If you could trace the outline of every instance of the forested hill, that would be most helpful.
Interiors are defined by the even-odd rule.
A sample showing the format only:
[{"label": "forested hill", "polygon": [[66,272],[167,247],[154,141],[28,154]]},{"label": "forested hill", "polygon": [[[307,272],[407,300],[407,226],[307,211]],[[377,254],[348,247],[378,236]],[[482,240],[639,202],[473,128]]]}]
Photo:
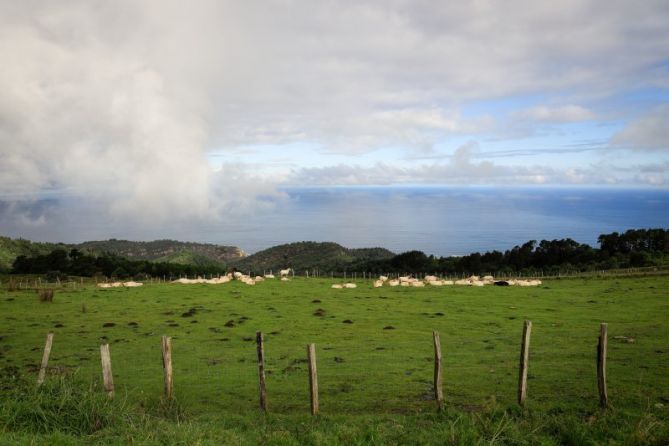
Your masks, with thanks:
[{"label": "forested hill", "polygon": [[243,250],[238,247],[188,242],[182,242],[174,240],[158,240],[146,242],[111,239],[103,241],[90,241],[72,246],[84,252],[97,255],[105,253],[110,253],[133,260],[145,260],[186,264],[203,264],[212,262],[222,264],[241,258],[246,255]]},{"label": "forested hill", "polygon": [[232,260],[246,256],[244,251],[237,247],[177,241],[173,240],[159,240],[146,242],[111,239],[103,241],[90,241],[79,244],[47,243],[32,242],[24,239],[13,239],[6,237],[0,237],[0,271],[9,271],[15,259],[20,256],[31,257],[48,254],[54,250],[61,249],[68,251],[76,249],[86,254],[97,256],[108,253],[134,260],[145,260],[193,265],[215,265],[222,266]]},{"label": "forested hill", "polygon": [[17,257],[22,255],[27,257],[31,257],[48,254],[54,250],[59,249],[70,249],[70,245],[66,245],[61,243],[48,243],[34,242],[23,239],[14,239],[7,237],[0,236],[0,272],[6,271],[10,270],[14,261]]},{"label": "forested hill", "polygon": [[396,254],[384,248],[360,248],[356,249],[346,248],[336,243],[330,242],[299,242],[280,245],[261,251],[249,256],[230,263],[230,265],[242,271],[250,270],[255,272],[274,271],[289,267],[299,271],[315,268],[326,271],[342,269],[359,262],[387,260],[391,258]]}]

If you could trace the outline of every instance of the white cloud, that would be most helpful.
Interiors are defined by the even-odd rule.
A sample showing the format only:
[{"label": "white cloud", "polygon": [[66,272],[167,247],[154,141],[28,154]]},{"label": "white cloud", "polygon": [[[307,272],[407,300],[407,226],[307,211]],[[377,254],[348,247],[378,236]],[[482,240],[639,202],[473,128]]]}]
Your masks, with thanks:
[{"label": "white cloud", "polygon": [[626,125],[624,129],[613,136],[611,141],[614,146],[620,146],[633,149],[644,150],[669,150],[669,103],[656,108],[649,113]]},{"label": "white cloud", "polygon": [[513,115],[513,118],[521,120],[530,120],[547,123],[566,123],[588,121],[596,118],[595,113],[583,106],[573,105],[568,105],[552,107],[546,106],[538,106],[519,111]]}]

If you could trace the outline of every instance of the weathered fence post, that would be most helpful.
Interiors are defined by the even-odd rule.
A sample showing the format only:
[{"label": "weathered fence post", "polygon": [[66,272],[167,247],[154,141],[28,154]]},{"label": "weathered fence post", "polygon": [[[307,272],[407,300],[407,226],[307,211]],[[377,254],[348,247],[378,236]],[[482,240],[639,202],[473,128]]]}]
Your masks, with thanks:
[{"label": "weathered fence post", "polygon": [[527,379],[528,373],[529,351],[530,337],[532,325],[532,322],[526,320],[524,324],[521,344],[521,348],[519,368],[518,397],[518,404],[522,406],[524,405],[527,394]]},{"label": "weathered fence post", "polygon": [[46,371],[50,354],[54,333],[48,333],[44,349],[42,360],[38,377],[37,381],[37,385],[39,386],[45,381]]},{"label": "weathered fence post", "polygon": [[317,368],[316,363],[316,359],[315,344],[307,344],[307,348],[309,375],[310,400],[311,410],[311,415],[317,415],[319,408],[318,389]]},{"label": "weathered fence post", "polygon": [[172,350],[171,343],[171,337],[166,336],[162,336],[161,346],[163,362],[164,376],[164,385],[165,395],[166,399],[171,399],[173,391],[173,383],[172,360],[171,354]]},{"label": "weathered fence post", "polygon": [[256,335],[258,364],[259,382],[260,406],[261,410],[267,413],[267,398],[265,377],[264,364],[264,348],[263,335],[261,331],[257,331]]},{"label": "weathered fence post", "polygon": [[109,347],[109,344],[101,344],[100,348],[101,358],[102,371],[103,375],[103,383],[105,390],[110,398],[114,396],[114,387]]},{"label": "weathered fence post", "polygon": [[600,406],[605,409],[608,405],[608,398],[606,378],[606,366],[607,344],[607,335],[608,323],[601,323],[599,339],[597,351],[597,370],[598,386],[600,402]]},{"label": "weathered fence post", "polygon": [[442,366],[442,357],[441,350],[439,333],[437,331],[433,331],[434,355],[434,392],[438,410],[443,410],[443,391],[442,387],[443,383]]}]

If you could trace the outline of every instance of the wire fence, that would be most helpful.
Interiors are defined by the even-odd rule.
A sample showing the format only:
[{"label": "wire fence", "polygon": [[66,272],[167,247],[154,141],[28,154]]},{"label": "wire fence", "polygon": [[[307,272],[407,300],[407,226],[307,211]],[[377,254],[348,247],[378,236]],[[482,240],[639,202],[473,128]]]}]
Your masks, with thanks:
[{"label": "wire fence", "polygon": [[[337,341],[320,343],[315,334],[317,373],[321,413],[401,413],[427,411],[435,409],[434,348],[430,331],[420,330],[398,335],[389,330],[384,340],[368,341],[352,335],[342,335]],[[258,360],[255,337],[230,338],[212,330],[211,337],[194,343],[185,335],[172,337],[172,355],[175,398],[192,412],[242,413],[259,410]],[[483,335],[451,345],[448,333],[442,333],[441,339],[444,401],[447,407],[476,411],[495,404],[515,405],[519,382],[520,331],[515,333],[478,327]],[[565,340],[570,346],[564,349],[542,342],[541,329],[529,345],[528,404],[551,406],[558,404],[596,406],[598,400],[596,338]],[[109,343],[116,396],[140,404],[151,404],[164,398],[164,375],[159,333],[147,333],[131,338],[99,339],[98,344]],[[264,344],[268,410],[275,413],[305,412],[309,410],[309,373],[306,346],[302,338],[291,338],[290,334],[266,333]],[[613,344],[608,356],[609,384],[614,401],[642,405],[660,394],[669,382],[666,362],[661,359],[642,363]],[[92,383],[93,391],[102,391],[99,347],[87,337],[55,336],[47,376],[72,371]],[[34,349],[31,354],[37,362],[42,349]]]}]

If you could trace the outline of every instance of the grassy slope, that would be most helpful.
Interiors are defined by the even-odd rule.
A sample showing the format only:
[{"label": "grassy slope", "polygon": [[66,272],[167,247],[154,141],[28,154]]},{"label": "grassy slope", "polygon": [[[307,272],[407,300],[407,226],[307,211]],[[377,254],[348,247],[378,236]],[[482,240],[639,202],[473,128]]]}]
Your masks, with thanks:
[{"label": "grassy slope", "polygon": [[[173,335],[175,394],[192,421],[180,427],[151,418],[146,427],[118,424],[98,436],[143,438],[164,429],[188,443],[210,439],[275,444],[319,443],[316,437],[337,443],[435,442],[454,434],[454,444],[479,437],[514,442],[532,439],[553,444],[617,438],[631,443],[666,444],[668,414],[665,405],[669,396],[668,335],[669,302],[666,298],[669,277],[549,281],[541,288],[373,288],[365,282],[356,290],[333,290],[322,280],[269,281],[252,287],[237,283],[218,286],[196,285],[155,285],[132,289],[57,292],[55,304],[39,304],[33,292],[0,293],[0,367],[16,366],[24,371],[38,364],[46,331],[56,332],[51,365],[76,369],[78,379],[100,385],[98,345],[102,337],[110,342],[118,398],[133,408],[158,407],[163,382],[159,349],[161,334]],[[598,412],[594,358],[599,322],[609,322],[609,395],[615,408],[607,417]],[[515,408],[516,367],[523,318],[534,321],[531,348],[528,412],[522,417]],[[444,390],[449,413],[435,418],[431,396],[433,328],[440,331],[444,361]],[[257,328],[265,331],[270,418],[261,417],[257,411],[257,375],[253,337]],[[304,359],[307,342],[317,343],[322,418],[313,421],[304,415],[308,410],[307,369]],[[11,435],[20,443],[33,435],[20,431]],[[614,339],[615,335],[634,338],[633,344]],[[194,316],[181,316],[191,308],[196,308]],[[323,318],[312,314],[319,308],[325,311]],[[115,322],[115,327],[103,328],[105,322]]]}]

